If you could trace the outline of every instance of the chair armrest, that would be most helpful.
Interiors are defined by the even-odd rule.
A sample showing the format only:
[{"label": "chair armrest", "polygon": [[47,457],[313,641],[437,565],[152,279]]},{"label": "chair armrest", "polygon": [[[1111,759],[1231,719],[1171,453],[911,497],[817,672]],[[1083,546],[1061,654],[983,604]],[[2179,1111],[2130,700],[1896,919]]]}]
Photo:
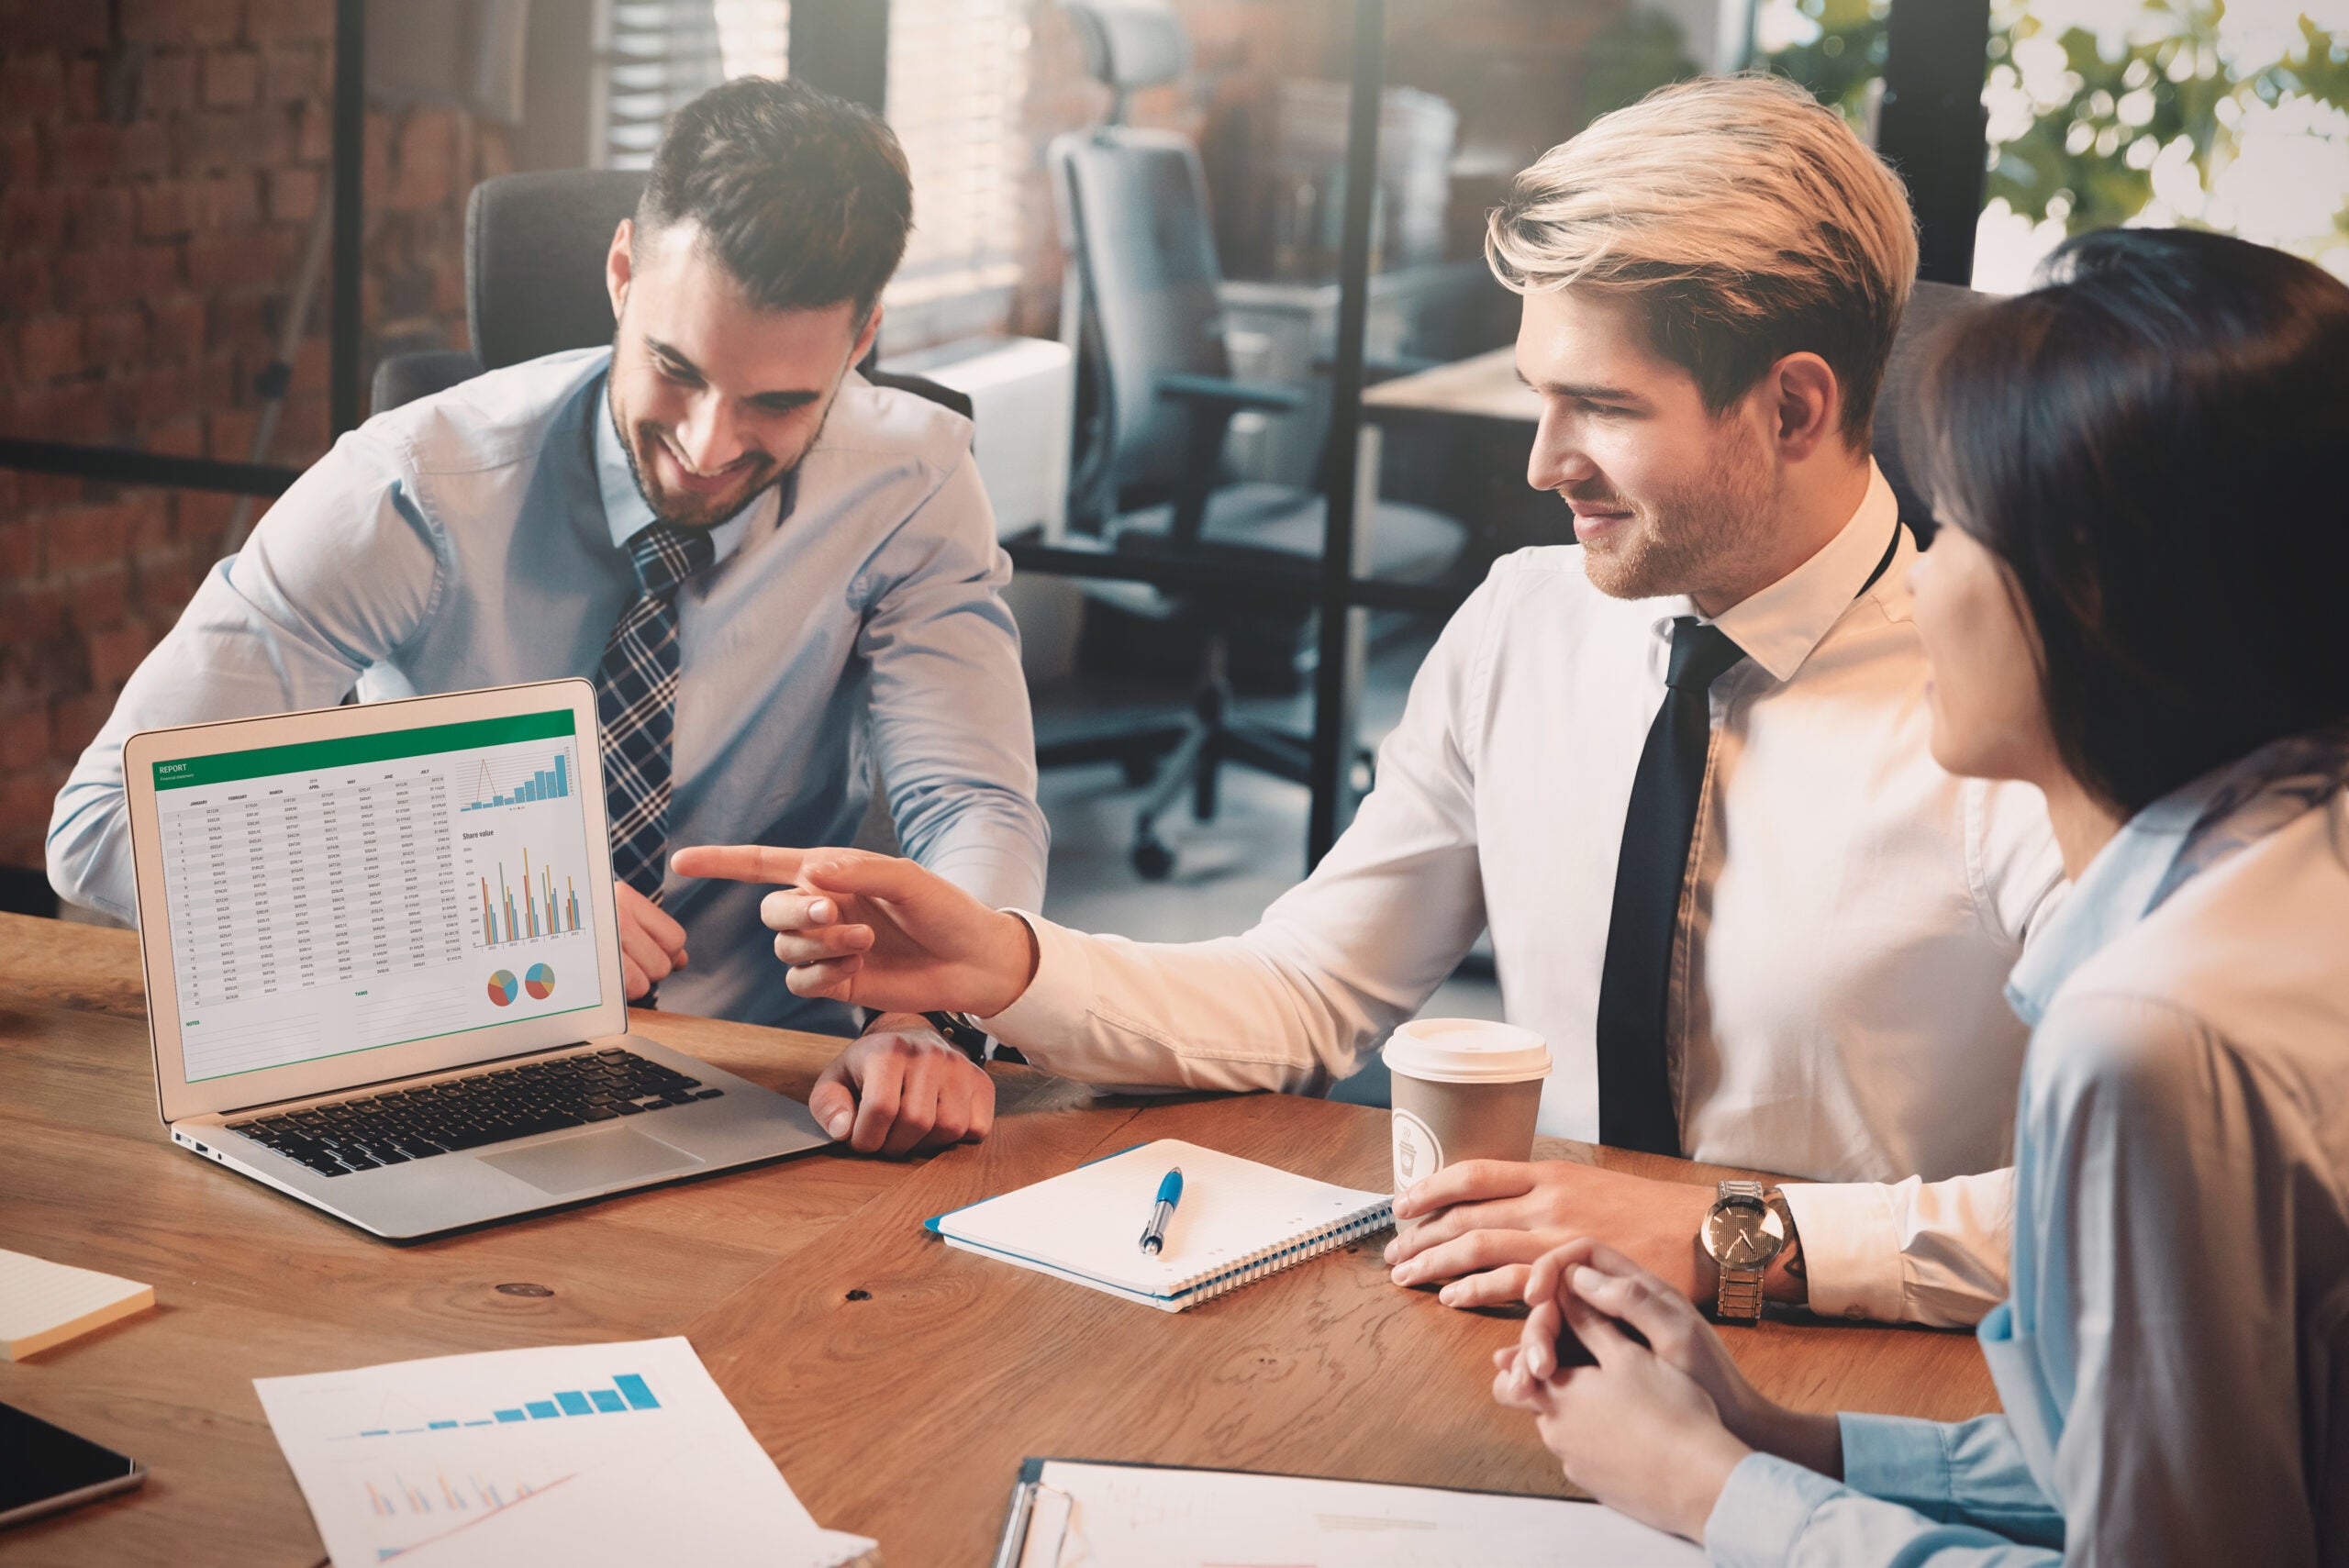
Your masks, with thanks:
[{"label": "chair armrest", "polygon": [[1160,376],[1156,389],[1160,396],[1206,405],[1210,413],[1220,412],[1226,417],[1241,411],[1287,413],[1302,408],[1308,399],[1301,389],[1265,383],[1244,383],[1226,378],[1187,373],[1170,373]]}]

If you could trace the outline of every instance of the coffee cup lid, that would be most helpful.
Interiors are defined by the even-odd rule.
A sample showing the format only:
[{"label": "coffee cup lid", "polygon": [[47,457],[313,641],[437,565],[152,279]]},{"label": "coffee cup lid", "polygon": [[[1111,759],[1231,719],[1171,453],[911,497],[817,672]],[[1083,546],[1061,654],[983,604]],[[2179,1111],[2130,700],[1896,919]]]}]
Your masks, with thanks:
[{"label": "coffee cup lid", "polygon": [[1388,1070],[1427,1082],[1468,1084],[1520,1082],[1547,1077],[1552,1068],[1550,1051],[1541,1036],[1522,1028],[1484,1019],[1419,1019],[1397,1027],[1381,1053]]}]

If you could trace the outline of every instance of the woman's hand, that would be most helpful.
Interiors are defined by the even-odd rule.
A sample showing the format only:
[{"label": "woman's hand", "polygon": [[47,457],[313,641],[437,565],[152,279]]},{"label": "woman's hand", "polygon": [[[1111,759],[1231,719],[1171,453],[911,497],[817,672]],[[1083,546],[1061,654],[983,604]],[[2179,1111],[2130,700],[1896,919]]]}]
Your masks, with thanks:
[{"label": "woman's hand", "polygon": [[1586,1237],[1554,1250],[1535,1262],[1529,1273],[1524,1297],[1533,1309],[1522,1327],[1520,1348],[1531,1376],[1546,1378],[1558,1369],[1557,1343],[1561,1325],[1573,1326],[1566,1306],[1576,1301],[1638,1331],[1655,1356],[1693,1380],[1708,1395],[1726,1429],[1744,1446],[1784,1457],[1836,1479],[1842,1472],[1840,1425],[1835,1417],[1793,1411],[1764,1396],[1745,1379],[1719,1331],[1682,1292],[1649,1273],[1609,1246]]},{"label": "woman's hand", "polygon": [[1551,1299],[1553,1324],[1562,1318],[1596,1359],[1596,1365],[1564,1366],[1542,1377],[1529,1370],[1526,1346],[1512,1346],[1497,1352],[1494,1394],[1497,1402],[1533,1413],[1542,1441],[1561,1462],[1566,1477],[1613,1508],[1659,1529],[1698,1540],[1731,1473],[1750,1451],[1723,1426],[1712,1397],[1697,1380],[1628,1336],[1613,1321],[1569,1291]]}]

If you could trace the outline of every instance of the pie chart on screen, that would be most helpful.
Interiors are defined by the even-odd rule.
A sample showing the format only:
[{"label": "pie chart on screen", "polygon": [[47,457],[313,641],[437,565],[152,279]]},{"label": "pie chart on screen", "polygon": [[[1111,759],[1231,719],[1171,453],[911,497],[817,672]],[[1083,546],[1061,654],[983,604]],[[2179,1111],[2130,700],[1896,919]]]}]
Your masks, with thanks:
[{"label": "pie chart on screen", "polygon": [[531,998],[543,1000],[552,993],[555,982],[554,973],[549,964],[540,962],[530,966],[525,973],[523,984]]},{"label": "pie chart on screen", "polygon": [[489,999],[500,1007],[511,1005],[519,994],[520,984],[511,972],[500,969],[489,978],[487,988]]}]

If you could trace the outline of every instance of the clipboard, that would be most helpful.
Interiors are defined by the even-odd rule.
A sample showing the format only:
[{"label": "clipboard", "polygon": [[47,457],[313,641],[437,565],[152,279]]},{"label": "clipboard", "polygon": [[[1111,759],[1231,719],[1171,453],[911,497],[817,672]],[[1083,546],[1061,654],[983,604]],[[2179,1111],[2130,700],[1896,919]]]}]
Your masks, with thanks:
[{"label": "clipboard", "polygon": [[[1453,1498],[1486,1498],[1590,1513],[1582,1522],[1598,1526],[1608,1536],[1633,1532],[1645,1539],[1635,1546],[1640,1555],[1620,1560],[1642,1565],[1680,1561],[1701,1568],[1706,1559],[1702,1547],[1649,1530],[1590,1499],[1484,1489],[1364,1482],[1357,1479],[1232,1470],[1216,1467],[1165,1465],[1139,1462],[1030,1456],[1024,1460],[1011,1494],[992,1568],[1024,1568],[1031,1543],[1052,1542],[1043,1562],[1055,1568],[1075,1511],[1071,1495],[1046,1483],[1044,1467],[1053,1463],[1191,1475],[1248,1476],[1270,1482],[1331,1483],[1375,1489],[1379,1494],[1431,1494]],[[1569,1526],[1556,1543],[1572,1555],[1559,1561],[1598,1563],[1609,1560],[1586,1555],[1586,1544],[1574,1539],[1583,1533]]]}]

